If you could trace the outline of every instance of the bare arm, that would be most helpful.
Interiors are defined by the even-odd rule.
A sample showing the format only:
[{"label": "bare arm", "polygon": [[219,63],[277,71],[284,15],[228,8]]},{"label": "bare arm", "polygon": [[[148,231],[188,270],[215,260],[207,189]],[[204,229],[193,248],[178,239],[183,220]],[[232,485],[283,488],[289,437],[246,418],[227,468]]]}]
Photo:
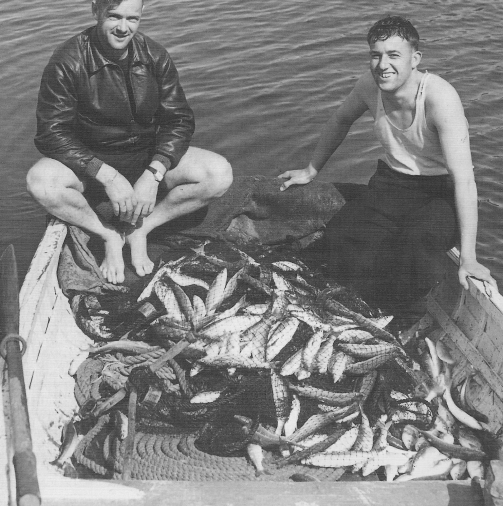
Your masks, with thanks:
[{"label": "bare arm", "polygon": [[491,277],[490,272],[487,268],[478,263],[476,256],[476,244],[478,217],[477,200],[477,191],[474,177],[470,146],[468,129],[462,105],[458,95],[454,88],[442,79],[436,87],[431,102],[427,102],[428,115],[438,132],[442,148],[449,172],[454,182],[456,207],[461,237],[461,250],[459,272],[459,280],[464,289],[468,288],[467,278],[471,276],[487,282],[497,288],[496,281]]},{"label": "bare arm", "polygon": [[309,165],[304,169],[294,170],[285,172],[278,177],[286,179],[281,188],[282,191],[294,184],[305,184],[310,182],[318,173],[323,167],[345,138],[352,125],[368,108],[367,104],[364,99],[364,89],[366,85],[367,77],[363,76],[358,82],[346,99],[338,108],[323,128]]}]

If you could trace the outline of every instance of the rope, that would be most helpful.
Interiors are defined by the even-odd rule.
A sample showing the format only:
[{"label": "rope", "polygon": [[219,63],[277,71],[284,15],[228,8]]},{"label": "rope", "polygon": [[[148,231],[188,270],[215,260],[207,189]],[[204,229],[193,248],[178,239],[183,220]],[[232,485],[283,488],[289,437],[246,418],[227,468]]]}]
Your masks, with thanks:
[{"label": "rope", "polygon": [[96,424],[84,437],[79,444],[74,454],[77,462],[97,474],[105,476],[110,474],[110,470],[105,467],[98,464],[84,455],[84,453],[88,447],[101,431],[108,423],[110,419],[110,415],[106,414],[106,415],[101,416]]}]

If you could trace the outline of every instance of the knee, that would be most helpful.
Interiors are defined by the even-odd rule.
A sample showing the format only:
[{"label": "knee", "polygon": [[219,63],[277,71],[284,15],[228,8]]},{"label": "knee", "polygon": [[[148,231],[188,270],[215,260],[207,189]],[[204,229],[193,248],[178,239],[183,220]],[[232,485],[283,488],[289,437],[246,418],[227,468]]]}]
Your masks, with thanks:
[{"label": "knee", "polygon": [[223,157],[219,155],[215,155],[208,162],[205,169],[205,187],[208,199],[215,199],[224,195],[231,185],[233,181],[233,171],[229,162]]},{"label": "knee", "polygon": [[54,160],[46,158],[42,158],[28,171],[26,179],[28,193],[38,202],[44,207],[48,207],[59,199],[59,193],[58,189],[62,186],[62,173],[58,169]]}]

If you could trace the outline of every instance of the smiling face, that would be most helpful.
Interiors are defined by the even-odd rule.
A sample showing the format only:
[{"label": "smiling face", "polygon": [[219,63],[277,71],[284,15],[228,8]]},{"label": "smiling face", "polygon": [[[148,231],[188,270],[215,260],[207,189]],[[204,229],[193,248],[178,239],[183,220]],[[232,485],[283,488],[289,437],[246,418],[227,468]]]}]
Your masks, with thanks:
[{"label": "smiling face", "polygon": [[107,7],[99,8],[94,1],[92,2],[93,15],[97,21],[97,30],[99,39],[103,49],[108,57],[115,59],[119,59],[125,54],[128,45],[139,28],[143,6],[143,0],[123,0],[121,3],[113,4]]},{"label": "smiling face", "polygon": [[385,40],[378,40],[370,44],[370,68],[375,81],[378,87],[385,92],[395,92],[403,87],[409,80],[412,74],[421,60],[421,52],[414,50],[408,41],[398,36],[392,36]]}]

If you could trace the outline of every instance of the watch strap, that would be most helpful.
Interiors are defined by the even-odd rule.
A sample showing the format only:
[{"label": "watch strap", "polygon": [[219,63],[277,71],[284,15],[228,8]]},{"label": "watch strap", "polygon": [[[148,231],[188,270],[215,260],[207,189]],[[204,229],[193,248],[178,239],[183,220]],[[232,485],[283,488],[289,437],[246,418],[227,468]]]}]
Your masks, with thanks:
[{"label": "watch strap", "polygon": [[154,177],[157,182],[161,182],[163,180],[163,176],[161,172],[150,166],[147,166],[146,169],[150,171],[154,176]]}]

